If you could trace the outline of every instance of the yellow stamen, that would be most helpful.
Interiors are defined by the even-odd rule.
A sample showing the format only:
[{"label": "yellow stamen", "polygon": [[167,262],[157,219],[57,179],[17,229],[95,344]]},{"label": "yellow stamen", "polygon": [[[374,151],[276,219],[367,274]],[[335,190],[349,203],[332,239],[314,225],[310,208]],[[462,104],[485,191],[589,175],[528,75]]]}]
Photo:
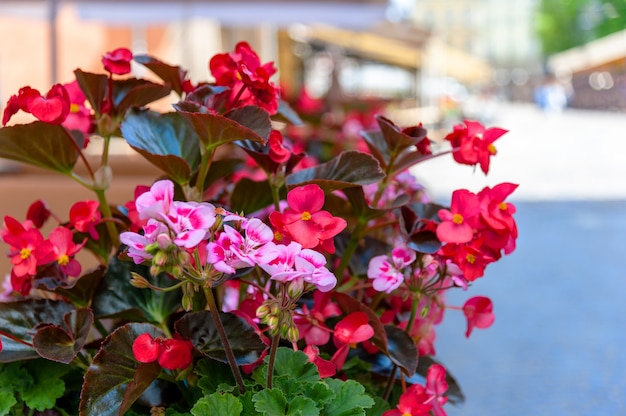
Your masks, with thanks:
[{"label": "yellow stamen", "polygon": [[474,264],[475,260],[476,260],[475,256],[471,254],[467,254],[466,258],[467,262],[471,263],[469,264]]},{"label": "yellow stamen", "polygon": [[497,153],[497,149],[496,148],[493,144],[489,144],[487,148],[489,152],[491,155],[495,155]]},{"label": "yellow stamen", "polygon": [[70,106],[70,112],[73,113],[77,113],[81,110],[80,109],[79,105],[75,103],[71,103]]},{"label": "yellow stamen", "polygon": [[64,254],[59,257],[57,261],[60,266],[65,266],[69,263],[70,259],[66,254]]},{"label": "yellow stamen", "polygon": [[304,211],[301,216],[301,219],[305,221],[311,220],[312,216],[310,212],[306,211]]},{"label": "yellow stamen", "polygon": [[283,234],[277,231],[274,234],[274,239],[279,242],[283,240]]},{"label": "yellow stamen", "polygon": [[503,211],[507,210],[507,206],[508,207],[506,203],[505,202],[501,202],[499,205],[499,209]]},{"label": "yellow stamen", "polygon": [[464,220],[463,216],[460,214],[454,214],[452,218],[452,222],[453,222],[458,225],[462,224]]},{"label": "yellow stamen", "polygon": [[28,258],[31,255],[32,251],[31,249],[27,248],[22,248],[20,251],[20,258],[24,260]]}]

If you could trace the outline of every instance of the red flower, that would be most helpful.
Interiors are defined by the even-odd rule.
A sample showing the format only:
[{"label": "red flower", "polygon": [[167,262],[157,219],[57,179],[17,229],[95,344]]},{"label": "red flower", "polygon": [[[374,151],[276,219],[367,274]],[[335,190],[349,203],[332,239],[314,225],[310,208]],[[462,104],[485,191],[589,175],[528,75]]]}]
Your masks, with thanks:
[{"label": "red flower", "polygon": [[334,303],[330,301],[330,292],[315,291],[313,295],[314,303],[313,307],[310,311],[305,303],[303,306],[302,313],[294,317],[294,322],[297,326],[299,333],[300,339],[304,338],[307,345],[325,345],[329,340],[331,331],[324,323],[327,318],[335,317],[341,315],[341,309]]},{"label": "red flower", "polygon": [[101,219],[101,214],[98,210],[100,202],[91,200],[77,202],[70,208],[70,223],[78,232],[88,233],[94,240],[98,240],[99,236],[95,227],[97,226]]},{"label": "red flower", "polygon": [[89,142],[89,134],[92,133],[95,127],[95,122],[91,110],[85,106],[86,97],[80,88],[77,81],[73,81],[64,85],[69,97],[70,103],[70,111],[62,125],[70,130],[75,130],[81,132],[83,135],[83,140],[82,147],[85,148]]},{"label": "red flower", "polygon": [[446,412],[443,410],[442,406],[447,402],[448,398],[444,394],[448,389],[448,385],[446,379],[446,370],[441,364],[433,364],[428,368],[426,379],[426,392],[432,396],[431,402],[433,406],[432,413],[436,416],[446,416]]},{"label": "red flower", "polygon": [[493,323],[495,319],[495,315],[493,313],[493,306],[492,302],[488,297],[476,296],[466,301],[463,307],[463,311],[467,320],[467,329],[465,334],[468,338],[474,328],[484,329],[490,327]]},{"label": "red flower", "polygon": [[[20,223],[10,216],[6,216],[4,221],[5,227],[3,230],[3,241],[11,246],[9,256],[13,265],[12,273],[17,277],[22,277],[26,275],[32,276],[36,274],[36,268],[39,262],[35,252],[37,248],[44,240],[40,231],[35,228],[26,228]],[[13,288],[17,291],[19,289]]]},{"label": "red flower", "polygon": [[275,85],[270,81],[270,77],[277,71],[272,61],[262,65],[256,52],[245,42],[241,42],[236,45],[234,52],[214,55],[209,64],[210,71],[215,78],[217,85],[229,87],[231,91],[229,101],[227,105],[228,109],[246,105],[257,105],[272,114],[276,113],[278,109],[278,96],[279,92]]},{"label": "red flower", "polygon": [[51,214],[49,210],[45,204],[42,200],[37,200],[29,206],[26,216],[27,220],[31,221],[35,228],[41,228],[50,216]]},{"label": "red flower", "polygon": [[477,225],[478,214],[480,213],[480,205],[478,197],[474,194],[467,190],[463,189],[454,191],[451,202],[450,210],[442,209],[439,212],[439,216],[442,221],[438,226],[436,232],[440,241],[448,243],[465,243],[471,241],[474,235],[474,230]]},{"label": "red flower", "polygon": [[430,412],[433,407],[431,403],[431,396],[426,391],[425,387],[419,384],[414,384],[409,387],[406,390],[401,396],[397,405],[396,409],[389,410],[382,414],[384,416],[431,416]]},{"label": "red flower", "polygon": [[465,120],[463,125],[458,125],[454,127],[454,131],[446,136],[445,139],[451,142],[453,149],[453,157],[458,163],[470,165],[480,164],[481,169],[485,174],[488,173],[489,167],[490,157],[497,153],[496,149],[493,143],[507,131],[503,129],[495,127],[487,129],[480,123],[473,121]]},{"label": "red flower", "polygon": [[292,154],[290,150],[283,146],[283,137],[281,133],[276,130],[272,130],[270,134],[268,142],[269,148],[269,155],[270,159],[276,163],[284,163],[288,161]]},{"label": "red flower", "polygon": [[133,355],[137,361],[144,363],[149,363],[157,360],[161,367],[171,370],[187,368],[191,363],[193,359],[192,350],[193,346],[189,340],[153,338],[149,333],[145,333],[138,336],[133,343],[132,349]]},{"label": "red flower", "polygon": [[325,200],[323,191],[318,185],[310,184],[292,189],[287,196],[288,208],[281,214],[275,214],[270,217],[270,221],[277,231],[282,232],[295,241],[301,244],[303,248],[314,248],[318,247],[330,253],[335,251],[333,238],[343,230],[347,224],[343,218],[333,216],[328,211],[322,210]]},{"label": "red flower", "polygon": [[58,227],[50,232],[48,240],[44,242],[37,247],[36,255],[40,263],[44,264],[56,261],[65,275],[76,277],[80,275],[81,269],[81,265],[74,257],[82,248],[86,242],[86,237],[80,245],[73,242],[73,233],[68,229],[64,227]]},{"label": "red flower", "polygon": [[70,110],[70,102],[68,94],[64,87],[60,84],[55,84],[48,92],[44,98],[39,91],[28,86],[20,89],[17,96],[11,96],[4,111],[2,123],[6,125],[12,116],[20,110],[31,114],[41,121],[51,124],[61,124],[66,118]]},{"label": "red flower", "polygon": [[133,58],[133,54],[129,49],[125,48],[118,48],[114,50],[109,52],[108,52],[103,56],[102,61],[105,69],[112,74],[123,75],[130,73],[131,69],[131,62]]},{"label": "red flower", "polygon": [[369,323],[369,317],[363,312],[353,312],[337,323],[334,329],[334,339],[335,345],[339,348],[330,360],[335,363],[337,369],[341,369],[347,357],[350,347],[369,339],[374,335],[374,329]]},{"label": "red flower", "polygon": [[336,374],[337,368],[333,362],[324,359],[319,356],[319,348],[315,345],[307,345],[303,351],[307,356],[309,361],[316,365],[321,378],[331,377]]}]

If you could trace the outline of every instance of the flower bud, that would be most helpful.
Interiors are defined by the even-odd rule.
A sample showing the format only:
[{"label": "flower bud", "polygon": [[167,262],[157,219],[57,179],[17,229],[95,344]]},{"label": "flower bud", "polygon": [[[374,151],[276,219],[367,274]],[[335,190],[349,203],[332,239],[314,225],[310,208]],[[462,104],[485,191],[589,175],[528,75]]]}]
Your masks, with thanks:
[{"label": "flower bud", "polygon": [[112,181],[113,173],[111,166],[107,165],[102,166],[94,172],[94,184],[96,189],[105,190],[109,188]]},{"label": "flower bud", "polygon": [[257,308],[256,312],[256,316],[260,319],[262,319],[268,316],[271,312],[271,308],[266,304],[263,304]]},{"label": "flower bud", "polygon": [[425,306],[421,309],[420,313],[420,317],[423,319],[424,319],[428,316],[429,310],[429,306]]},{"label": "flower bud", "polygon": [[300,298],[304,290],[304,280],[302,279],[295,279],[287,284],[287,293],[290,298],[296,300]]},{"label": "flower bud", "polygon": [[298,329],[295,325],[288,327],[287,336],[287,340],[293,343],[297,342],[299,338],[299,333]]},{"label": "flower bud", "polygon": [[168,234],[164,233],[162,233],[157,236],[156,241],[158,245],[161,250],[168,250],[172,246],[172,242],[171,238]]},{"label": "flower bud", "polygon": [[150,284],[147,279],[135,272],[131,272],[131,277],[130,284],[135,287],[141,289],[150,287]]}]

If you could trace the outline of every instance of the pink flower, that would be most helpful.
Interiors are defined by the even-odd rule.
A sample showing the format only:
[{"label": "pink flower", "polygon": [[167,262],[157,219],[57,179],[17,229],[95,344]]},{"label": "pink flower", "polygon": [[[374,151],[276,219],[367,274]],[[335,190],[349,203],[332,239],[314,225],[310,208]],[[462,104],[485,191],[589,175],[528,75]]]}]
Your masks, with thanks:
[{"label": "pink flower", "polygon": [[254,218],[244,222],[242,229],[244,236],[232,227],[224,224],[224,231],[220,234],[215,242],[210,242],[207,247],[207,261],[213,264],[218,271],[229,274],[233,274],[236,269],[254,266],[256,264],[262,266],[274,260],[278,254],[278,250],[272,242],[273,234],[270,228],[258,219]]},{"label": "pink flower", "polygon": [[118,48],[114,50],[106,53],[102,58],[102,63],[105,69],[112,74],[123,75],[130,73],[131,69],[131,62],[133,58],[133,54],[129,49],[125,48]]},{"label": "pink flower", "polygon": [[[36,268],[38,264],[42,264],[38,259],[36,252],[37,247],[44,242],[43,236],[39,230],[35,228],[27,228],[15,219],[9,216],[5,216],[4,223],[4,228],[2,231],[2,238],[5,243],[9,244],[10,248],[9,256],[12,266],[13,264],[12,273],[17,277],[22,277],[27,275],[32,276],[36,274]],[[29,221],[26,225],[32,225]],[[15,288],[16,292],[19,289]]]},{"label": "pink flower", "polygon": [[283,145],[283,137],[279,130],[272,130],[269,137],[268,141],[269,151],[269,155],[270,159],[276,163],[285,163],[290,159],[292,152]]},{"label": "pink flower", "polygon": [[135,205],[139,218],[143,220],[150,218],[163,219],[169,212],[173,202],[174,188],[173,182],[169,180],[161,180],[156,182],[151,186],[149,191],[142,194],[136,198]]},{"label": "pink flower", "polygon": [[74,81],[63,85],[69,95],[70,107],[69,112],[62,124],[65,127],[70,130],[75,130],[81,132],[83,135],[84,139],[82,147],[85,148],[89,142],[89,134],[94,131],[95,123],[91,110],[85,106],[86,98],[79,86],[77,81]]},{"label": "pink flower", "polygon": [[488,297],[476,296],[466,301],[463,307],[463,311],[467,320],[467,329],[465,334],[468,338],[474,328],[484,329],[490,327],[495,320],[495,316],[493,313],[493,306],[492,302]]},{"label": "pink flower", "polygon": [[193,248],[199,244],[207,235],[209,230],[216,221],[215,208],[212,204],[203,203],[175,201],[172,204],[170,211],[165,217],[168,224],[175,234],[174,243],[179,246],[187,248]]},{"label": "pink flower", "polygon": [[151,245],[157,243],[159,236],[165,236],[171,241],[169,238],[169,230],[166,225],[151,218],[143,228],[144,232],[143,235],[131,231],[120,233],[120,239],[122,243],[128,246],[128,254],[133,260],[135,264],[140,264],[147,260],[151,259],[153,255],[147,252],[147,248]]},{"label": "pink flower", "polygon": [[88,233],[94,240],[98,240],[99,236],[96,227],[99,223],[101,219],[101,214],[98,209],[99,207],[99,202],[97,201],[88,200],[75,203],[70,210],[70,223],[78,232]]},{"label": "pink flower", "polygon": [[478,197],[474,194],[467,190],[461,189],[453,192],[451,203],[450,210],[442,209],[439,212],[439,216],[442,221],[437,227],[436,233],[440,241],[448,243],[465,243],[471,241],[474,235],[474,230],[477,225],[477,220],[480,213],[480,203]]},{"label": "pink flower", "polygon": [[370,261],[367,274],[370,279],[374,279],[373,284],[374,289],[380,292],[384,292],[389,293],[398,288],[404,281],[404,275],[403,270],[416,260],[416,252],[406,247],[398,247],[392,250],[391,256],[384,255],[373,257]]}]

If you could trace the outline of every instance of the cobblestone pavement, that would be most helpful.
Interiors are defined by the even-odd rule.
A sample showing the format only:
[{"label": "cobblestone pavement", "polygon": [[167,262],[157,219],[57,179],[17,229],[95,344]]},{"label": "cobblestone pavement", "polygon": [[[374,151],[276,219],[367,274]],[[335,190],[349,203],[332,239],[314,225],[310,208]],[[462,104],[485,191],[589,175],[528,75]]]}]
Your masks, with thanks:
[{"label": "cobblestone pavement", "polygon": [[626,257],[626,115],[569,110],[562,114],[543,114],[529,106],[507,106],[493,124],[509,129],[510,133],[496,142],[499,152],[489,176],[456,166],[443,158],[424,164],[417,172],[443,203],[455,187],[467,187],[476,192],[485,185],[508,181],[521,184],[513,197],[518,209],[517,219],[520,232],[517,251],[487,268],[487,274],[466,293],[459,291],[449,296],[448,303],[461,306],[468,297],[480,294],[493,298],[496,321],[490,329],[474,331],[470,339],[464,338],[465,322],[461,312],[450,310],[438,330],[437,355],[459,381],[467,397],[465,405],[457,408],[447,405],[449,416],[541,416],[626,415],[626,269],[622,262]]}]

